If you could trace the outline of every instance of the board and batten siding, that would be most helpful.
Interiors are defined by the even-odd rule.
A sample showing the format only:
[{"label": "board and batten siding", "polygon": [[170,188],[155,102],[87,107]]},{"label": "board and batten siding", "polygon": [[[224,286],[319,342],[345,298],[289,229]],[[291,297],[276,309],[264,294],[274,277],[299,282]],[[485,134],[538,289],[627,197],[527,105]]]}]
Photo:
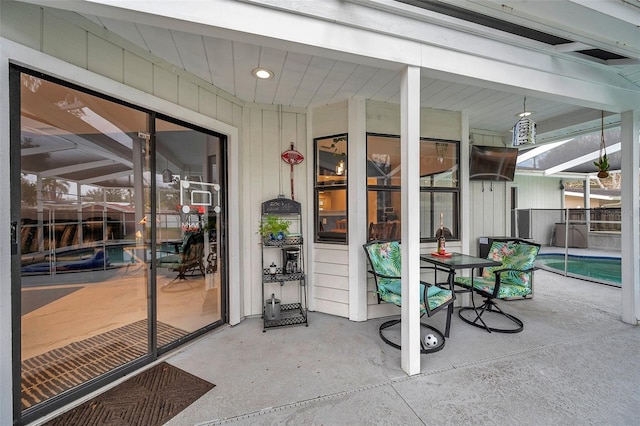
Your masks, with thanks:
[{"label": "board and batten siding", "polygon": [[[560,179],[538,176],[520,175],[516,173],[514,182],[470,181],[470,243],[470,254],[478,254],[478,239],[482,237],[503,236],[511,236],[511,187],[517,188],[518,198],[518,209],[538,208],[551,209],[558,209],[562,207],[560,184]],[[472,136],[475,145],[484,146],[506,146],[503,137],[499,135],[474,132]],[[540,237],[534,239],[538,242],[546,244],[546,237],[539,241]]]},{"label": "board and batten siding", "polygon": [[[241,153],[243,172],[241,180],[241,192],[245,209],[231,214],[241,214],[241,224],[247,226],[244,250],[244,257],[251,260],[247,265],[244,289],[245,315],[261,315],[264,301],[262,297],[262,270],[269,265],[262,265],[261,236],[257,233],[261,216],[261,202],[275,198],[282,194],[287,198],[291,198],[291,185],[290,166],[281,160],[281,153],[290,148],[290,144],[294,142],[294,148],[303,154],[304,160],[301,164],[293,167],[294,199],[302,204],[302,229],[306,230],[309,220],[306,216],[307,206],[307,175],[306,170],[314,160],[307,150],[306,139],[306,114],[300,110],[254,105],[245,106]],[[265,289],[265,298],[273,294],[284,303],[288,301],[297,301],[299,288],[295,283],[291,282],[282,286],[278,283],[266,284]],[[309,243],[313,239],[304,232],[303,254],[306,267],[309,263]],[[281,135],[279,129],[281,121]]]}]

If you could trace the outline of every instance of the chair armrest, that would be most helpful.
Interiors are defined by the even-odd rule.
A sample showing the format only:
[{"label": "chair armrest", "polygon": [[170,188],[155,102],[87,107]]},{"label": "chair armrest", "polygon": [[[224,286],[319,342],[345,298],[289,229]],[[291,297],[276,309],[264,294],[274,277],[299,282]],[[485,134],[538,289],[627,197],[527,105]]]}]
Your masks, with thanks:
[{"label": "chair armrest", "polygon": [[374,271],[370,270],[368,271],[373,274],[375,277],[389,279],[396,279],[400,280],[402,278],[399,276],[390,276],[378,273]]},{"label": "chair armrest", "polygon": [[527,269],[509,268],[504,268],[497,270],[492,271],[496,276],[494,288],[492,295],[495,299],[498,296],[501,284],[501,280],[500,275],[505,272],[514,272],[527,273],[531,273],[538,269],[540,269],[537,267]]},{"label": "chair armrest", "polygon": [[492,272],[497,275],[498,275],[504,272],[514,271],[517,272],[521,272],[525,273],[532,272],[540,268],[536,267],[533,267],[533,268],[526,269],[510,268],[505,268],[497,270],[493,270]]}]

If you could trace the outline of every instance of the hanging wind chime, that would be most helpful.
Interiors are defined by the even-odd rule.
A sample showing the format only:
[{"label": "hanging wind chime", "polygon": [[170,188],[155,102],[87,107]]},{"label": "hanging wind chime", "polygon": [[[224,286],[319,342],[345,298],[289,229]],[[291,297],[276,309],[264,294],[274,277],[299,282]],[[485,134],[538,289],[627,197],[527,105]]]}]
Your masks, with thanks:
[{"label": "hanging wind chime", "polygon": [[601,113],[601,133],[600,148],[599,157],[598,161],[593,163],[598,169],[598,174],[596,175],[600,178],[606,178],[610,175],[608,171],[610,166],[608,160],[606,152],[606,147],[604,135],[604,110]]},{"label": "hanging wind chime", "polygon": [[301,153],[294,149],[294,144],[292,142],[289,150],[284,151],[281,155],[282,160],[290,165],[290,171],[291,193],[291,199],[294,200],[294,177],[293,166],[300,163],[305,159]]}]

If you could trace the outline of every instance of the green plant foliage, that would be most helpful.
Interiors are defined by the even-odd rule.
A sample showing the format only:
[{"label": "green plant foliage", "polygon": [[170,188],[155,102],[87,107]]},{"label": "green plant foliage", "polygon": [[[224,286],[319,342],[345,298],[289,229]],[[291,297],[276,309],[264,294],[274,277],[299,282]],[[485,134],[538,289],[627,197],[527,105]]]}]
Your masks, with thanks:
[{"label": "green plant foliage", "polygon": [[598,161],[593,162],[593,164],[597,167],[599,171],[608,171],[610,166],[608,160],[606,152],[605,154],[601,157],[600,157]]},{"label": "green plant foliage", "polygon": [[265,215],[262,219],[260,223],[258,232],[263,238],[267,238],[271,234],[276,235],[280,232],[287,233],[289,228],[290,222],[282,219],[274,215]]}]

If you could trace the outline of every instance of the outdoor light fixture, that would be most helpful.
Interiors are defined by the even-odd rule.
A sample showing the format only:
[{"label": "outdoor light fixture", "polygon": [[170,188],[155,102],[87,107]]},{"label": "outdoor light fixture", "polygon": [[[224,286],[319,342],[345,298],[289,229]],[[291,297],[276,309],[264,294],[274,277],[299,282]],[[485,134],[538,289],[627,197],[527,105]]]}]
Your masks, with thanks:
[{"label": "outdoor light fixture", "polygon": [[343,159],[339,160],[336,166],[336,175],[340,176],[344,175],[345,171],[346,171],[345,167],[345,163]]},{"label": "outdoor light fixture", "polygon": [[257,78],[262,79],[268,79],[273,78],[274,74],[271,70],[264,68],[260,67],[252,70],[252,74]]},{"label": "outdoor light fixture", "polygon": [[528,117],[531,113],[526,110],[526,97],[524,97],[523,106],[523,112],[519,114],[520,118],[512,128],[513,133],[512,146],[516,147],[522,145],[530,145],[535,144],[536,128],[536,123]]}]

